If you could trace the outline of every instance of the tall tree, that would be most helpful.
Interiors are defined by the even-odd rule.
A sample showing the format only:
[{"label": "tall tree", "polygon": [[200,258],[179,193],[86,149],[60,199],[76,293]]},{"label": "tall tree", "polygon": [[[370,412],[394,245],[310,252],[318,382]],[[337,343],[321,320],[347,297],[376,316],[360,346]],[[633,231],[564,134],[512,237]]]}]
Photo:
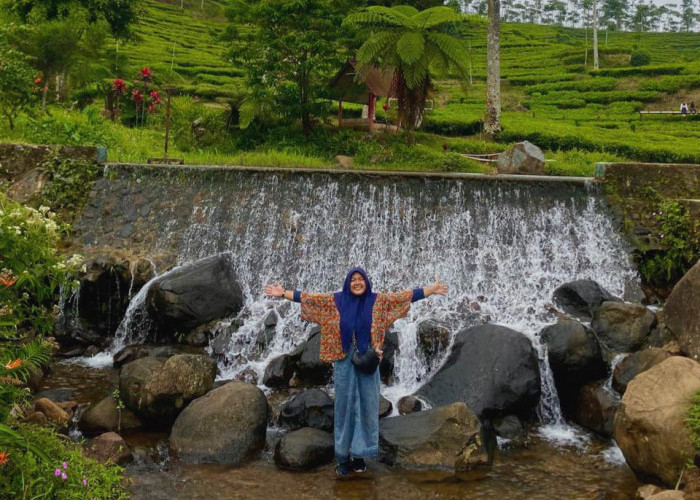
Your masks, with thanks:
[{"label": "tall tree", "polygon": [[225,38],[231,41],[230,57],[244,68],[250,93],[241,109],[241,121],[244,126],[257,114],[270,113],[301,121],[302,129],[307,133],[313,126],[314,117],[323,113],[325,104],[319,100],[332,73],[337,70],[341,62],[338,50],[343,39],[339,35],[338,30],[347,7],[346,2],[334,0],[237,0],[227,12],[230,22]]},{"label": "tall tree", "polygon": [[456,72],[466,78],[468,70],[468,52],[463,43],[453,34],[455,25],[464,22],[464,17],[449,7],[435,7],[420,11],[412,7],[403,5],[389,8],[377,6],[347,16],[343,24],[358,27],[368,36],[357,54],[361,74],[364,70],[377,66],[394,69],[394,87],[397,95],[400,121],[409,132],[414,129],[422,114],[432,78]]},{"label": "tall tree", "polygon": [[700,18],[700,14],[698,11],[698,6],[694,0],[681,0],[681,26],[684,31],[692,31],[695,24]]},{"label": "tall tree", "polygon": [[593,27],[593,47],[594,65],[594,69],[599,69],[599,64],[598,41],[598,19],[597,0],[592,0]]},{"label": "tall tree", "polygon": [[493,137],[502,131],[501,120],[500,79],[500,0],[488,0],[488,18],[487,41],[487,85],[486,106],[484,128],[485,133]]}]

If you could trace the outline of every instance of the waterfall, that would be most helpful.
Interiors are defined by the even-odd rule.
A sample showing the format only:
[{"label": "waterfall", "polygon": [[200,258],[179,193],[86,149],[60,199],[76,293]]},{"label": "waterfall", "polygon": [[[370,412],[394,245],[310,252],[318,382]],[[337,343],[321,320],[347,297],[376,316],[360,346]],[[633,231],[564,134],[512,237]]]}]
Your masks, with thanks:
[{"label": "waterfall", "polygon": [[[637,282],[624,245],[596,188],[572,183],[374,177],[320,173],[265,173],[216,170],[216,174],[184,169],[177,174],[166,171],[153,183],[152,196],[175,198],[172,209],[160,209],[154,252],[175,248],[180,265],[223,251],[230,251],[244,294],[244,305],[220,366],[222,379],[252,369],[260,376],[269,360],[293,349],[305,340],[311,328],[299,319],[299,305],[263,298],[262,285],[279,281],[288,289],[296,288],[312,292],[331,292],[340,288],[348,269],[358,264],[368,270],[375,291],[395,291],[431,284],[437,276],[451,287],[447,297],[431,297],[412,305],[409,315],[395,324],[400,343],[395,364],[396,384],[382,389],[392,400],[413,392],[431,375],[416,340],[418,324],[427,319],[439,320],[450,329],[450,344],[458,331],[474,324],[495,322],[526,333],[539,353],[544,377],[542,419],[554,423],[561,419],[551,374],[537,335],[543,326],[556,320],[550,302],[554,289],[565,282],[586,278],[595,280],[612,293],[622,297],[628,284]],[[117,336],[121,345],[139,336],[134,319],[143,308],[146,286],[134,297]],[[256,340],[271,309],[279,316],[271,341],[261,350]],[[197,195],[181,195],[186,186]]]}]

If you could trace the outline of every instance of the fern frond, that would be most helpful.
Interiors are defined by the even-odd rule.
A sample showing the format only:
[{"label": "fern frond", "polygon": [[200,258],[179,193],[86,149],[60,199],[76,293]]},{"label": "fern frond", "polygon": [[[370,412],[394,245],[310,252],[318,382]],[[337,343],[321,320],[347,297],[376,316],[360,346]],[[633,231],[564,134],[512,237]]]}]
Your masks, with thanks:
[{"label": "fern frond", "polygon": [[391,9],[402,14],[408,18],[413,18],[419,14],[419,10],[412,6],[408,5],[393,5]]},{"label": "fern frond", "polygon": [[396,43],[396,51],[402,62],[408,65],[414,64],[422,57],[425,46],[425,39],[419,32],[407,32],[398,39]]},{"label": "fern frond", "polygon": [[19,379],[14,377],[4,376],[0,376],[0,384],[6,384],[10,385],[19,386],[23,385],[23,381]]},{"label": "fern frond", "polygon": [[445,55],[452,63],[454,63],[461,72],[466,72],[468,67],[468,55],[467,51],[461,42],[452,36],[442,33],[427,33],[426,37],[430,42],[435,44]]},{"label": "fern frond", "polygon": [[395,45],[401,34],[401,33],[394,31],[386,30],[375,34],[366,40],[357,52],[357,60],[361,63],[366,64],[371,63],[383,56],[385,56],[388,50],[393,51]]},{"label": "fern frond", "polygon": [[373,6],[360,11],[348,15],[343,22],[344,25],[350,25],[367,28],[374,27],[414,27],[415,25],[411,18],[405,15],[398,9],[381,6]]},{"label": "fern frond", "polygon": [[444,6],[436,6],[422,11],[413,17],[413,21],[419,26],[424,29],[434,28],[449,23],[456,23],[463,22],[464,20],[463,16],[452,9]]}]

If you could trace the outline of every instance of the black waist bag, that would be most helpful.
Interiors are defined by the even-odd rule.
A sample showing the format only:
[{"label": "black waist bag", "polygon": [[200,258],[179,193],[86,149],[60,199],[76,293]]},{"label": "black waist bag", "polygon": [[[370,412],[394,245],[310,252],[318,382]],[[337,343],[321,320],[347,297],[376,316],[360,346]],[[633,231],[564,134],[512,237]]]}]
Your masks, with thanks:
[{"label": "black waist bag", "polygon": [[380,362],[379,358],[371,347],[369,345],[364,354],[359,354],[355,337],[353,334],[353,342],[355,349],[351,361],[360,371],[366,374],[373,374],[376,370]]}]

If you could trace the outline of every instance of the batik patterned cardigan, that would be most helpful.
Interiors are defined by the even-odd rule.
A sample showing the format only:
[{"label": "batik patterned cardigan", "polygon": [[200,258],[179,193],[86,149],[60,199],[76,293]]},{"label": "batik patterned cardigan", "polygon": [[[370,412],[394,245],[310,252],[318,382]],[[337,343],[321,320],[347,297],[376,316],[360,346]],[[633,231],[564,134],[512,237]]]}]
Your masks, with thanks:
[{"label": "batik patterned cardigan", "polygon": [[[343,359],[346,355],[342,349],[340,327],[340,315],[335,303],[334,294],[312,294],[296,291],[294,295],[294,300],[301,303],[301,319],[307,321],[317,323],[321,328],[320,360],[329,363]],[[381,350],[384,343],[385,333],[395,321],[407,315],[412,302],[423,298],[423,289],[416,289],[392,293],[378,293],[372,311],[372,324],[370,332],[370,342],[373,349]]]}]

